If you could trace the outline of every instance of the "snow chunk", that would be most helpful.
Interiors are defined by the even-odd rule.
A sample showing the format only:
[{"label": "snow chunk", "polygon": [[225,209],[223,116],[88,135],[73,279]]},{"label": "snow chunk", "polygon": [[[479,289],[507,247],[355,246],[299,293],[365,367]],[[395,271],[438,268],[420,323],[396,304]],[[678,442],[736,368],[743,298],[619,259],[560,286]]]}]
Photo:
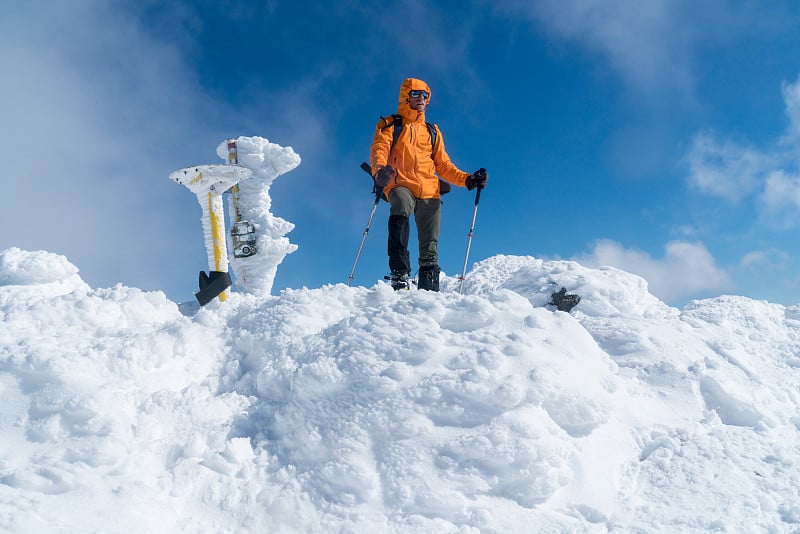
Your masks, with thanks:
[{"label": "snow chunk", "polygon": [[566,485],[573,477],[568,465],[570,452],[567,442],[551,427],[540,428],[544,422],[538,410],[529,408],[507,413],[493,421],[490,425],[478,427],[477,431],[460,436],[445,444],[439,452],[437,463],[452,479],[464,479],[461,483],[479,493],[483,492],[513,500],[523,507],[530,508],[547,501],[558,489]]},{"label": "snow chunk", "polygon": [[[292,170],[300,164],[302,158],[290,147],[285,147],[271,142],[267,139],[259,136],[251,137],[240,136],[236,140],[239,164],[249,168],[269,185],[275,178]],[[219,157],[228,162],[228,154],[227,139],[219,144],[216,151]]]},{"label": "snow chunk", "polygon": [[27,251],[14,247],[0,252],[0,290],[13,287],[17,296],[24,297],[34,295],[53,296],[67,294],[75,290],[88,290],[88,285],[84,283],[78,274],[78,268],[68,261],[64,256],[44,251]]},{"label": "snow chunk", "polygon": [[710,377],[707,377],[700,381],[700,390],[706,402],[711,409],[715,410],[724,424],[739,426],[745,426],[755,428],[759,428],[764,417],[757,409],[746,401],[740,399],[728,391],[716,380]]},{"label": "snow chunk", "polygon": [[0,253],[0,285],[34,285],[65,281],[78,273],[78,269],[63,256],[43,251],[26,251],[13,247]]}]

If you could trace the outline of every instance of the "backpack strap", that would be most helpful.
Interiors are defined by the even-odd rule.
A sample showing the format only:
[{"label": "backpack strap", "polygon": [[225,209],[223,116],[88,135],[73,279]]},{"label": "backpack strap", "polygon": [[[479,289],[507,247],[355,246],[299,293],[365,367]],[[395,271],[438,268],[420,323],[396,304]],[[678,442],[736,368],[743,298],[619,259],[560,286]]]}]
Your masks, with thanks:
[{"label": "backpack strap", "polygon": [[384,126],[381,127],[381,131],[393,126],[393,134],[392,141],[389,152],[391,153],[397,141],[402,130],[402,117],[396,113],[386,117],[381,116],[381,120],[385,122]]},{"label": "backpack strap", "polygon": [[[431,139],[432,148],[432,152],[431,156],[433,160],[436,149],[436,144],[439,138],[438,132],[439,134],[438,125],[426,122],[426,125],[430,133]],[[440,195],[445,195],[451,191],[451,184],[439,178],[439,185]]]},{"label": "backpack strap", "polygon": [[433,159],[435,153],[436,145],[438,138],[438,125],[426,122],[425,124],[429,131],[431,137],[432,153],[431,155]]},{"label": "backpack strap", "polygon": [[[399,114],[393,114],[387,117],[380,117],[387,123],[380,129],[383,130],[393,126],[393,136],[389,151],[390,153],[395,146],[403,127],[402,118]],[[438,140],[438,126],[433,123],[426,122],[425,124],[429,132],[431,139],[432,151],[431,156],[433,159],[435,152],[436,144]]]}]

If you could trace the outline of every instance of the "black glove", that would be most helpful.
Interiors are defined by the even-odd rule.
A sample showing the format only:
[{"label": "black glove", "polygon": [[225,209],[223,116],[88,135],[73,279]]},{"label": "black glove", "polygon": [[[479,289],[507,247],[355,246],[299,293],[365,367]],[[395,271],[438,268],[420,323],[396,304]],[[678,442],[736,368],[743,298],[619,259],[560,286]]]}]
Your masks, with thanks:
[{"label": "black glove", "polygon": [[388,185],[391,180],[395,174],[395,170],[390,166],[383,166],[376,173],[374,178],[377,185],[382,188]]},{"label": "black glove", "polygon": [[482,168],[477,171],[468,177],[465,184],[468,190],[472,190],[476,187],[483,189],[486,185],[488,179],[488,175],[485,169]]}]

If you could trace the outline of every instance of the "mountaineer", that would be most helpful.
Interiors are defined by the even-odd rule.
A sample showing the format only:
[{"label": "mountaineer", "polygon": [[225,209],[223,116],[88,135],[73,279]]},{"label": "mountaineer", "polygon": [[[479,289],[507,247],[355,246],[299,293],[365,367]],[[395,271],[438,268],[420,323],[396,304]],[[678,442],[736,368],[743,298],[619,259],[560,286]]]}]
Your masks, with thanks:
[{"label": "mountaineer", "polygon": [[449,191],[449,183],[471,189],[484,187],[489,177],[484,168],[472,174],[462,171],[452,163],[445,149],[443,137],[437,125],[426,122],[425,111],[431,100],[431,89],[425,81],[408,77],[400,87],[398,113],[381,119],[376,126],[370,157],[376,185],[383,189],[383,196],[391,204],[388,225],[388,252],[392,286],[395,290],[408,289],[411,267],[408,247],[410,216],[414,215],[419,245],[419,272],[418,289],[439,291],[438,239],[440,231],[441,195]]}]

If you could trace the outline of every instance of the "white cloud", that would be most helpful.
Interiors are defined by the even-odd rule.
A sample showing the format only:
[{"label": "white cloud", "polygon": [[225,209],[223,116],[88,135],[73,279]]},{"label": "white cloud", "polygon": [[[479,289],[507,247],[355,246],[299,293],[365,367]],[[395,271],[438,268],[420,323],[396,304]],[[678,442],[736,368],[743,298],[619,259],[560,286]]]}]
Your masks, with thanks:
[{"label": "white cloud", "polygon": [[782,92],[785,108],[785,112],[789,120],[789,124],[784,141],[795,145],[800,143],[800,76],[795,83],[782,83]]},{"label": "white cloud", "polygon": [[693,86],[692,59],[697,47],[705,41],[718,42],[741,30],[747,31],[753,21],[754,11],[747,5],[734,5],[726,0],[717,0],[699,3],[692,0],[644,0],[637,2],[625,0],[513,0],[497,4],[496,9],[531,19],[556,39],[575,42],[602,56],[629,86],[647,92],[661,92],[664,88],[690,94]]},{"label": "white cloud", "polygon": [[759,197],[759,201],[762,217],[779,226],[790,226],[800,219],[800,176],[787,174],[782,169],[769,174],[765,181],[763,191]]},{"label": "white cloud", "polygon": [[174,49],[154,39],[132,14],[99,0],[82,2],[30,3],[6,12],[0,24],[0,48],[14,52],[0,54],[0,69],[8,74],[0,85],[0,111],[5,125],[0,132],[0,156],[4,164],[4,192],[9,199],[0,217],[0,247],[40,248],[68,255],[91,284],[111,285],[120,281],[154,289],[164,272],[154,258],[173,255],[175,243],[191,239],[192,224],[176,224],[182,192],[166,179],[187,139],[208,140],[209,154],[220,140],[207,124],[193,117],[213,117],[215,112]]},{"label": "white cloud", "polygon": [[740,262],[740,266],[744,269],[749,270],[754,270],[759,272],[780,270],[784,269],[788,266],[790,259],[789,255],[782,251],[775,249],[765,250],[761,250],[753,251],[743,256]]},{"label": "white cloud", "polygon": [[753,193],[759,188],[762,176],[766,174],[773,162],[773,157],[766,153],[731,141],[720,142],[713,132],[706,131],[697,134],[688,153],[684,159],[689,169],[688,182],[702,192],[736,202]]},{"label": "white cloud", "polygon": [[704,193],[733,202],[755,195],[761,220],[785,226],[800,221],[800,177],[788,168],[796,168],[800,149],[800,77],[793,83],[784,83],[782,88],[785,110],[789,123],[784,134],[763,148],[748,146],[729,139],[721,142],[713,132],[706,131],[696,134],[691,147],[683,159],[688,168],[687,180],[689,184]]},{"label": "white cloud", "polygon": [[679,241],[672,241],[666,244],[664,256],[659,259],[654,258],[644,251],[633,249],[627,249],[620,244],[610,240],[599,240],[594,243],[593,250],[588,254],[576,259],[587,266],[598,266],[609,265],[640,276],[646,280],[652,293],[666,302],[676,302],[681,299],[718,293],[729,290],[734,286],[728,273],[716,265],[714,258],[702,244]]}]

